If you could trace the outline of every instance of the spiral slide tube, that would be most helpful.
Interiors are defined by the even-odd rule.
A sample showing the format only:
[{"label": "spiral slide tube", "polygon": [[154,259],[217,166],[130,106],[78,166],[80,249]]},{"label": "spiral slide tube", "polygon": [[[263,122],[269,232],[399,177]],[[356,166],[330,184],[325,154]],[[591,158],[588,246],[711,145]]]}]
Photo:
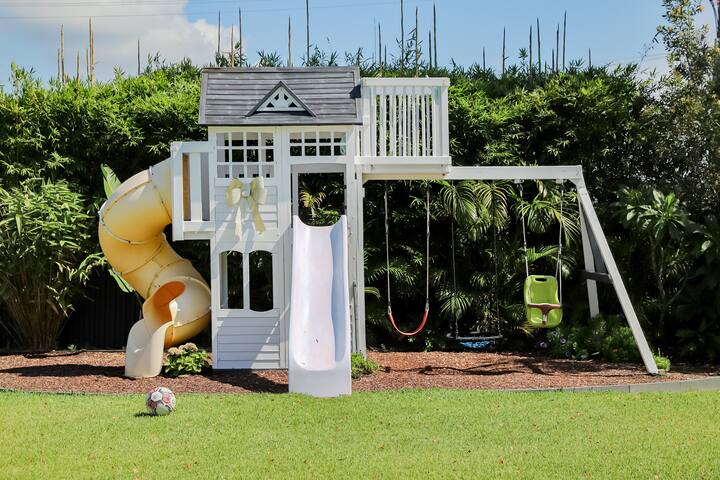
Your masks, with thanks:
[{"label": "spiral slide tube", "polygon": [[163,233],[164,228],[172,222],[172,188],[171,163],[169,159],[135,175],[123,183],[103,205],[100,210],[99,239],[101,248],[113,269],[145,299],[143,306],[143,318],[134,324],[127,339],[125,376],[135,378],[156,376],[161,372],[165,348],[185,342],[203,330],[209,322],[211,300],[209,287],[197,270],[171,248]]}]

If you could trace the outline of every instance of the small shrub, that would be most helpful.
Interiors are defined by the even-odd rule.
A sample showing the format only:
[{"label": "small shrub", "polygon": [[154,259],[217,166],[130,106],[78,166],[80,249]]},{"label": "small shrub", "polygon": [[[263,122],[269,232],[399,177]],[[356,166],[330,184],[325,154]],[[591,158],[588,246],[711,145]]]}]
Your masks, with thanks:
[{"label": "small shrub", "polygon": [[198,349],[196,345],[192,343],[187,343],[178,347],[169,348],[165,368],[165,373],[173,378],[181,375],[198,374],[210,366],[210,356],[207,351]]},{"label": "small shrub", "polygon": [[354,352],[351,356],[351,370],[352,378],[356,379],[361,377],[364,375],[370,375],[374,373],[379,368],[377,363],[369,358],[365,358],[361,353]]},{"label": "small shrub", "polygon": [[659,370],[662,370],[669,373],[671,366],[671,362],[669,358],[661,355],[659,350],[658,353],[653,355],[656,364]]},{"label": "small shrub", "polygon": [[617,316],[598,315],[586,323],[571,325],[563,324],[558,328],[547,333],[547,339],[540,342],[541,348],[547,348],[551,355],[561,357],[578,359],[583,360],[591,358],[600,359],[611,362],[634,362],[639,360],[639,353],[631,329]]}]

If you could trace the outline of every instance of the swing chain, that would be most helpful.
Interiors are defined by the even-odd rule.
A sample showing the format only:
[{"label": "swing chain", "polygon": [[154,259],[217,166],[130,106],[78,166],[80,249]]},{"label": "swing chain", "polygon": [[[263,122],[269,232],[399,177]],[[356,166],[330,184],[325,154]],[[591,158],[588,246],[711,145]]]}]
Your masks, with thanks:
[{"label": "swing chain", "polygon": [[527,245],[526,222],[525,216],[524,199],[524,193],[523,184],[521,181],[517,181],[518,185],[520,197],[520,204],[522,223],[523,249],[526,274],[527,278],[529,275],[528,251]]},{"label": "swing chain", "polygon": [[556,276],[558,283],[559,302],[562,306],[562,254],[563,240],[564,202],[564,193],[565,189],[564,180],[560,181],[560,200],[559,223],[559,228],[558,251],[556,265]]},{"label": "swing chain", "polygon": [[389,224],[388,201],[388,197],[387,180],[384,183],[384,207],[385,215],[384,219],[385,235],[386,257],[386,269],[387,291],[387,312],[390,317],[392,315],[391,300],[390,273],[390,265],[389,242]]}]

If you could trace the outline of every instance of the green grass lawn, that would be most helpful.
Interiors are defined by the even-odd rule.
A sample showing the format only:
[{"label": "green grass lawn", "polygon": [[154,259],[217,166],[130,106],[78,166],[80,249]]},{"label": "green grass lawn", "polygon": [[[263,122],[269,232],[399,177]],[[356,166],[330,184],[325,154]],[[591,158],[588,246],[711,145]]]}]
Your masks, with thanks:
[{"label": "green grass lawn", "polygon": [[178,398],[178,410],[168,417],[143,417],[144,396],[59,395],[0,392],[0,478],[136,478],[151,479],[269,477],[280,478],[393,478],[406,477],[429,478],[720,478],[720,395],[713,392],[669,394],[573,393],[506,393],[476,391],[408,390],[396,392],[358,393],[346,398],[322,400],[293,395],[252,394],[248,395],[183,395]]}]

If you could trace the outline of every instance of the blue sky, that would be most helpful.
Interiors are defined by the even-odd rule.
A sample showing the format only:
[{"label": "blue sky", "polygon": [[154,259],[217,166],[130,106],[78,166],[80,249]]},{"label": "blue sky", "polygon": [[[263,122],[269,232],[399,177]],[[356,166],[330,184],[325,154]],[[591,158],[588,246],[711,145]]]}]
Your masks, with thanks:
[{"label": "blue sky", "polygon": [[[76,53],[80,52],[83,73],[87,33],[87,18],[92,15],[95,32],[97,74],[100,79],[110,78],[116,65],[128,72],[136,71],[136,41],[140,40],[143,62],[148,52],[156,52],[171,61],[187,56],[200,65],[212,61],[217,42],[217,11],[222,11],[221,40],[226,49],[230,42],[230,27],[237,24],[237,8],[243,9],[243,37],[251,61],[256,61],[256,50],[276,51],[286,58],[288,17],[292,19],[294,64],[298,64],[305,50],[305,0],[0,0],[0,84],[8,78],[11,62],[34,68],[44,80],[55,76],[60,24],[65,25],[66,70],[74,73]],[[415,6],[419,8],[420,31],[424,40],[431,26],[433,2],[438,11],[438,55],[440,63],[447,64],[452,60],[465,65],[481,61],[484,45],[488,65],[500,65],[503,26],[507,29],[507,53],[510,63],[516,60],[519,48],[527,45],[529,27],[539,18],[543,43],[543,57],[549,60],[557,26],[568,11],[567,58],[586,58],[590,47],[594,64],[622,63],[641,60],[644,69],[663,69],[665,64],[661,47],[651,45],[663,12],[660,0],[517,0],[511,1],[469,0],[408,0],[404,2],[406,32],[414,27]],[[381,24],[383,39],[388,45],[388,56],[396,53],[395,40],[400,35],[400,0],[310,0],[311,42],[323,49],[342,53],[362,46],[368,55],[373,55],[377,23]],[[697,19],[701,23],[712,23],[710,7]]]}]

